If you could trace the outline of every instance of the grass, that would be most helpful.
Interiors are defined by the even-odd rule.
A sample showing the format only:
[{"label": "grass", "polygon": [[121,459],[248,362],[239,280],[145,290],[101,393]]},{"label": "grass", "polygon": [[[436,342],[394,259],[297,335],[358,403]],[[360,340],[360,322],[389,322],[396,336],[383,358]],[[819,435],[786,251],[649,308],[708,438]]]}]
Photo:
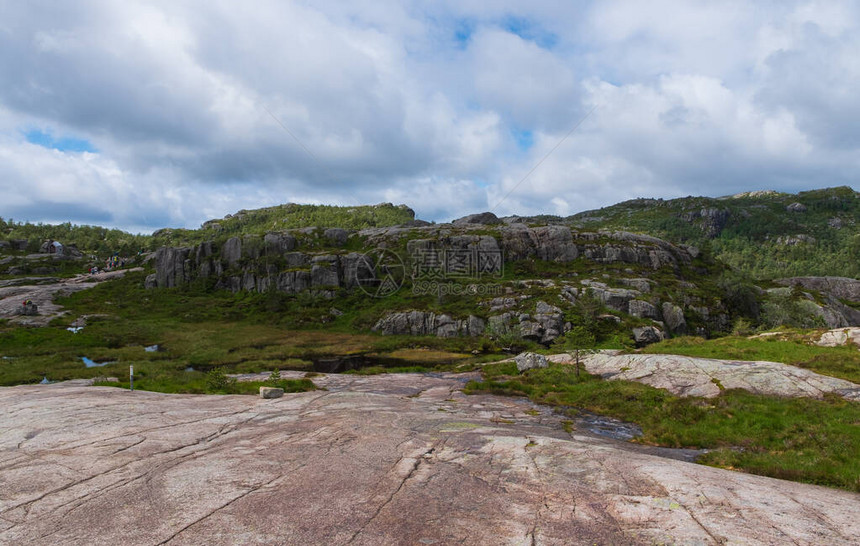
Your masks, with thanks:
[{"label": "grass", "polygon": [[578,379],[572,367],[559,365],[533,370],[518,377],[513,363],[485,365],[484,381],[468,383],[465,393],[486,393],[527,397],[538,403],[583,409],[635,423],[643,429],[642,443],[670,447],[707,448],[713,450],[702,457],[699,462],[763,475],[860,491],[860,405],[834,396],[819,400],[801,398],[793,399],[761,396],[738,390],[725,390],[715,399],[682,398],[662,390],[634,382],[606,381],[582,372]]},{"label": "grass", "polygon": [[[278,295],[209,291],[202,287],[174,290],[147,291],[142,286],[145,273],[131,273],[124,277],[58,300],[69,312],[45,328],[20,327],[0,320],[0,356],[8,357],[0,361],[0,386],[40,382],[44,378],[53,381],[104,376],[127,378],[130,364],[142,382],[138,388],[168,392],[208,392],[201,386],[205,372],[221,366],[230,373],[254,373],[275,369],[312,371],[314,358],[359,355],[385,364],[385,369],[369,369],[365,373],[451,369],[457,365],[473,366],[475,362],[495,357],[484,352],[491,347],[486,340],[475,338],[444,339],[410,336],[386,336],[370,333],[355,333],[354,320],[369,322],[361,313],[384,312],[377,301],[369,302],[372,311],[362,308],[362,301],[311,299]],[[86,326],[76,335],[65,328],[86,314]],[[86,369],[80,357],[113,364]],[[348,311],[337,318],[329,312],[334,304]],[[146,352],[143,347],[158,344],[159,352]],[[479,357],[471,355],[477,349]]]},{"label": "grass", "polygon": [[[316,385],[309,379],[283,379],[277,382],[261,381],[251,381],[231,382],[218,386],[214,386],[207,381],[207,374],[200,372],[189,372],[187,376],[181,379],[169,374],[139,374],[136,367],[134,386],[135,390],[150,391],[167,393],[204,394],[234,394],[255,395],[259,393],[259,388],[263,386],[283,388],[286,393],[293,393],[313,391],[317,389]],[[130,385],[128,380],[118,382],[106,381],[95,381],[94,386],[108,386],[129,389]]]},{"label": "grass", "polygon": [[645,347],[642,352],[654,354],[674,354],[695,357],[722,359],[773,361],[808,369],[821,374],[860,383],[860,350],[853,344],[841,347],[820,347],[812,344],[812,340],[820,337],[821,331],[788,331],[777,336],[761,338],[750,338],[739,336],[730,336],[709,340],[691,336],[674,338]]}]

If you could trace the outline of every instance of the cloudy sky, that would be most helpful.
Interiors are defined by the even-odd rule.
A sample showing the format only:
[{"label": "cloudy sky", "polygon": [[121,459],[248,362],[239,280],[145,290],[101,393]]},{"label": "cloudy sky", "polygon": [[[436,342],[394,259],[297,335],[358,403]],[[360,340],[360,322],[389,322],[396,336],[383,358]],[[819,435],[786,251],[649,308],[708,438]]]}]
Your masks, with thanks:
[{"label": "cloudy sky", "polygon": [[856,2],[608,1],[591,2],[519,1],[472,2],[467,0],[422,2],[371,0],[297,2],[257,0],[54,2],[0,0],[0,215],[6,219],[97,224],[145,233],[161,227],[190,227],[238,210],[291,202],[345,204],[389,202],[409,204],[424,219],[443,221],[471,212],[570,214],[636,197],[716,196],[758,189],[793,191],[844,184],[860,190],[860,8]]}]

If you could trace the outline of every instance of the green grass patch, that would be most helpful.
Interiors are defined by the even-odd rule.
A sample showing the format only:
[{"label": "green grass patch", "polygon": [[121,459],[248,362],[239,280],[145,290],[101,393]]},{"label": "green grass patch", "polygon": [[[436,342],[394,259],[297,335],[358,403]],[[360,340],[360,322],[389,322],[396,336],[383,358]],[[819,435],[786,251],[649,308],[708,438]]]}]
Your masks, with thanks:
[{"label": "green grass patch", "polygon": [[572,367],[559,365],[529,371],[522,375],[513,375],[508,363],[485,366],[485,381],[468,383],[465,393],[487,393],[527,397],[536,402],[557,406],[581,408],[638,424],[644,432],[638,442],[669,447],[707,448],[715,450],[702,457],[700,462],[721,467],[738,469],[757,474],[860,491],[860,405],[834,396],[823,400],[765,397],[738,390],[725,390],[715,399],[682,398],[662,390],[634,382],[606,381],[582,372],[578,378]]}]

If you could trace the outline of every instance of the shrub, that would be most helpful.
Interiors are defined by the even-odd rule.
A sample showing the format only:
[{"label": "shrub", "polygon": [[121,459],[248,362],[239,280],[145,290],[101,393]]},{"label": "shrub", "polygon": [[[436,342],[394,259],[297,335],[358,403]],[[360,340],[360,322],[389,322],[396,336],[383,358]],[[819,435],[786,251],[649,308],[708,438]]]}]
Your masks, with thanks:
[{"label": "shrub", "polygon": [[218,367],[208,371],[206,378],[206,386],[208,391],[230,391],[234,389],[237,382],[235,378],[228,377],[223,367]]}]

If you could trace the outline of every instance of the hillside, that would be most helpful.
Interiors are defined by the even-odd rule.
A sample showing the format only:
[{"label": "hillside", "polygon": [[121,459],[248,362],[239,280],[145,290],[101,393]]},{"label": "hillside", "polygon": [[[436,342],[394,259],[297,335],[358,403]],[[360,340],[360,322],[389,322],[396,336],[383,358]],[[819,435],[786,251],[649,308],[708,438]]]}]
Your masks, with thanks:
[{"label": "hillside", "polygon": [[130,234],[120,230],[86,225],[74,225],[68,222],[57,225],[23,222],[0,218],[0,252],[13,250],[36,253],[45,240],[54,240],[77,247],[81,252],[105,257],[117,253],[127,256],[143,251],[154,250],[162,246],[195,244],[207,240],[223,240],[232,236],[250,234],[260,235],[268,231],[316,226],[355,229],[399,225],[414,220],[414,212],[406,206],[387,203],[366,206],[344,207],[325,205],[303,205],[291,203],[272,207],[250,210],[241,210],[222,219],[207,221],[198,229],[165,228],[154,232],[151,236]]},{"label": "hillside", "polygon": [[[655,199],[635,199],[597,210],[580,213],[557,221],[581,229],[621,229],[649,234],[677,244],[695,245],[711,253],[714,257],[735,269],[759,279],[808,275],[829,275],[859,278],[860,269],[860,194],[849,187],[839,187],[790,194],[767,191],[745,193],[723,198],[689,197],[669,200]],[[537,217],[535,221],[546,221],[548,217]]]}]

